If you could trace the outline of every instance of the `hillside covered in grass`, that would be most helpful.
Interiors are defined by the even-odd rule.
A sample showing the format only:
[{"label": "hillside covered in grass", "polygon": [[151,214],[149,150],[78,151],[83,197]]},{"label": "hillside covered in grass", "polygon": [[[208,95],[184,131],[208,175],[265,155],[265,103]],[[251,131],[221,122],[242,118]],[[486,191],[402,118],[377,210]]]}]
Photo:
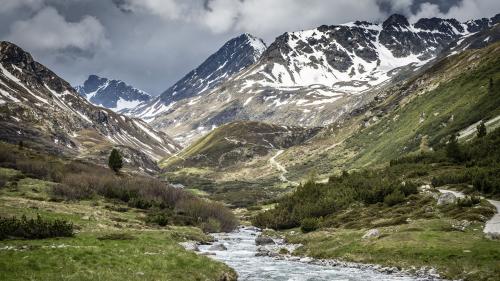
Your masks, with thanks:
[{"label": "hillside covered in grass", "polygon": [[[451,140],[436,151],[424,151],[393,160],[388,167],[347,172],[329,177],[328,183],[318,183],[312,180],[300,186],[292,193],[277,200],[274,208],[258,213],[253,220],[254,224],[279,230],[286,230],[300,227],[305,234],[291,233],[288,238],[295,243],[306,245],[297,252],[320,258],[341,258],[358,262],[379,263],[394,266],[405,267],[409,265],[436,266],[447,278],[464,278],[468,280],[494,280],[500,269],[498,262],[500,241],[487,239],[482,231],[485,222],[496,213],[496,208],[478,195],[496,198],[500,196],[500,154],[499,148],[500,128],[461,145],[455,140]],[[464,191],[468,196],[446,204],[439,203],[440,193],[434,188]],[[383,234],[372,242],[360,238],[369,229],[377,229]]]},{"label": "hillside covered in grass", "polygon": [[326,128],[310,141],[307,146],[292,147],[283,153],[281,160],[287,167],[289,178],[302,181],[313,169],[324,178],[333,170],[338,172],[342,170],[386,165],[391,160],[410,153],[419,151],[422,142],[430,149],[438,149],[446,143],[451,135],[459,134],[459,142],[464,142],[480,121],[484,121],[489,130],[499,127],[500,103],[500,43],[495,43],[481,49],[469,50],[442,58],[430,67],[407,81],[393,85],[381,91],[376,98],[366,107],[352,113],[350,118],[338,124],[333,124]]},{"label": "hillside covered in grass", "polygon": [[197,241],[205,243],[213,239],[205,233],[234,230],[238,223],[232,212],[221,204],[198,198],[189,192],[171,187],[155,178],[122,173],[116,174],[107,168],[85,162],[63,159],[33,151],[28,148],[0,143],[0,266],[5,269],[0,272],[0,280],[26,280],[34,277],[41,280],[194,280],[235,280],[235,273],[227,266],[183,249],[178,243],[185,241]]}]

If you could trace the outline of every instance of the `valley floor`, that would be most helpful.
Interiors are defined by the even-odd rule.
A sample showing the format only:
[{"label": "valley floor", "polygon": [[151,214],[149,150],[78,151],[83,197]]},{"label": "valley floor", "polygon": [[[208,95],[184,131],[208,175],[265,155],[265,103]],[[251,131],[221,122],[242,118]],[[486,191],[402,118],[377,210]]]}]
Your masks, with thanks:
[{"label": "valley floor", "polygon": [[[53,183],[30,178],[23,178],[14,186],[6,186],[0,189],[0,217],[22,216],[33,217],[39,216],[49,219],[62,219],[72,222],[78,230],[74,237],[33,240],[13,239],[0,241],[0,280],[214,280],[227,280],[222,277],[234,277],[234,272],[227,266],[206,257],[184,250],[178,243],[182,241],[191,240],[207,242],[212,238],[203,233],[199,228],[170,226],[156,228],[145,224],[143,211],[103,199],[73,202],[50,202],[46,192]],[[0,168],[0,172],[3,178],[18,174],[16,170]]]}]

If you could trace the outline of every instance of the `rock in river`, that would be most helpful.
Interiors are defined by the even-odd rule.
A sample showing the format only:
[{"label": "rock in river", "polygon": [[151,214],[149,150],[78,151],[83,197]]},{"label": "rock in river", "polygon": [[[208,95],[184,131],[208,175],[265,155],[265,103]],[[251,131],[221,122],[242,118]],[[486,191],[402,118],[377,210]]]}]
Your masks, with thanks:
[{"label": "rock in river", "polygon": [[274,240],[270,237],[268,236],[260,235],[255,239],[255,243],[257,246],[266,245],[270,245],[275,244]]}]

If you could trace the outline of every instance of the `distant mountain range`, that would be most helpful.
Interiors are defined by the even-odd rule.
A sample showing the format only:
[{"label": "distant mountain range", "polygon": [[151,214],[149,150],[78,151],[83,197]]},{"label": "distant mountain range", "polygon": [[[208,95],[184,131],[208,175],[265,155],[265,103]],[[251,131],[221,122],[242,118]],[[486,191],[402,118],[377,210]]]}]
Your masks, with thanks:
[{"label": "distant mountain range", "polygon": [[422,70],[452,44],[465,39],[469,36],[493,26],[500,21],[500,15],[491,18],[459,22],[454,19],[424,18],[411,25],[404,16],[395,14],[382,23],[356,22],[330,26],[324,25],[311,30],[283,33],[267,49],[262,41],[248,34],[232,39],[202,64],[158,97],[125,113],[144,119],[159,130],[163,130],[183,143],[189,143],[212,129],[235,120],[253,120],[285,125],[322,126],[341,120],[351,112],[371,101],[379,90]]},{"label": "distant mountain range", "polygon": [[[418,159],[422,152],[442,149],[453,135],[457,135],[461,144],[477,137],[477,125],[484,121],[489,133],[500,127],[500,23],[480,31],[462,36],[443,47],[441,52],[414,71],[403,71],[378,87],[373,87],[366,92],[346,95],[363,101],[357,104],[318,103],[307,108],[312,116],[318,115],[318,121],[329,121],[324,109],[328,107],[342,106],[345,113],[335,121],[318,127],[306,128],[297,126],[308,124],[306,119],[296,121],[297,127],[259,121],[229,121],[234,118],[239,120],[241,107],[234,106],[232,111],[223,111],[225,102],[244,103],[248,96],[260,99],[258,92],[237,92],[231,88],[226,88],[227,94],[220,92],[209,93],[199,103],[205,106],[205,113],[191,104],[191,116],[199,117],[200,122],[210,121],[211,110],[216,103],[216,95],[220,96],[219,102],[223,104],[214,115],[220,117],[222,112],[227,113],[225,123],[190,144],[174,157],[168,158],[159,163],[166,176],[180,183],[200,186],[220,198],[230,198],[237,203],[244,197],[231,195],[236,189],[249,197],[272,192],[283,192],[284,187],[315,178],[319,181],[327,181],[330,175],[344,171],[364,169],[383,166],[396,159]],[[294,114],[293,108],[301,105],[293,102],[294,98],[292,94],[288,95],[289,105],[282,95],[281,104],[272,103],[267,109],[268,116],[262,116],[262,121],[274,118],[302,118]],[[251,100],[242,110],[258,112]],[[253,65],[237,76],[242,78],[254,71]],[[228,96],[233,92],[235,96],[244,95],[228,101]],[[257,64],[265,63],[266,53]],[[269,93],[276,95],[277,90],[268,89]],[[290,111],[278,111],[282,107],[288,107]],[[234,87],[239,86],[235,78]],[[295,90],[294,94],[304,94]]]},{"label": "distant mountain range", "polygon": [[120,80],[112,80],[94,75],[90,75],[84,84],[75,88],[80,95],[90,101],[92,104],[110,109],[116,112],[127,110],[137,107],[139,104],[147,102],[151,99],[151,95],[128,84]]}]

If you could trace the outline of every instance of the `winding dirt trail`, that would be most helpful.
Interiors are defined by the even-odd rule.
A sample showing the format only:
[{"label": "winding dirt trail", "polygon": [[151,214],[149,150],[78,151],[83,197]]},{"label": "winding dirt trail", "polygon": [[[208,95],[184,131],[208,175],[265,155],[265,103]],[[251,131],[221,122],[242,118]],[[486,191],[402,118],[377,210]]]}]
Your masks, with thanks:
[{"label": "winding dirt trail", "polygon": [[289,182],[289,181],[285,176],[285,175],[287,172],[286,168],[278,162],[277,163],[276,158],[284,152],[284,150],[278,150],[276,154],[272,157],[269,160],[270,164],[274,167],[279,171],[281,172],[280,176],[279,176],[281,181],[285,182]]}]

